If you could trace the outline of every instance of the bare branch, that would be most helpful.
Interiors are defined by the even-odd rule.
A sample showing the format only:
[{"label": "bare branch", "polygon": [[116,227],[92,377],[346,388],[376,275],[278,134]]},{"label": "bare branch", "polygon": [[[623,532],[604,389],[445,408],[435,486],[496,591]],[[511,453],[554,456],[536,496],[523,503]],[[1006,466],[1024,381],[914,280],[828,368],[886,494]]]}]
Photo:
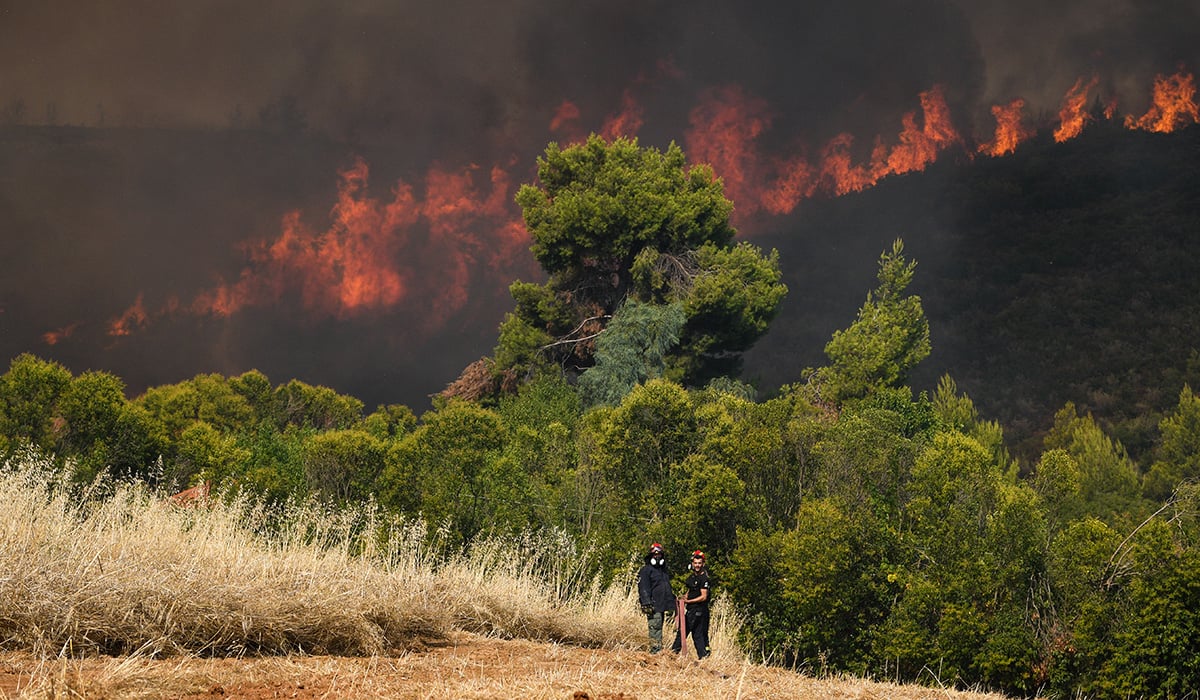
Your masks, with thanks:
[{"label": "bare branch", "polygon": [[1145,519],[1126,536],[1114,551],[1106,567],[1109,573],[1104,582],[1103,587],[1107,589],[1115,585],[1117,579],[1127,574],[1131,566],[1124,561],[1132,549],[1131,541],[1138,532],[1166,510],[1174,506],[1176,498],[1174,494],[1159,509]]},{"label": "bare branch", "polygon": [[579,332],[588,324],[596,321],[607,320],[612,318],[611,314],[603,314],[584,319],[577,327],[557,340],[549,344],[542,346],[539,350],[546,350],[553,347],[561,345],[580,343],[598,337],[603,331],[577,338],[572,338],[573,335]]}]

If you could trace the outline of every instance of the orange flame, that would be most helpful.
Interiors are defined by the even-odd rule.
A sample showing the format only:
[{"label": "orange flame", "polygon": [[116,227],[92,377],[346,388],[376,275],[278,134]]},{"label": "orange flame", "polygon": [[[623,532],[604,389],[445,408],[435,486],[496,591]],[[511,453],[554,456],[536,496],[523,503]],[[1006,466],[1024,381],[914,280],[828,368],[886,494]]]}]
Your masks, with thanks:
[{"label": "orange flame", "polygon": [[144,307],[143,294],[138,294],[135,303],[120,316],[109,324],[108,336],[126,336],[131,335],[134,329],[141,328],[147,323],[148,317]]},{"label": "orange flame", "polygon": [[1094,75],[1090,82],[1085,85],[1082,77],[1077,80],[1064,97],[1059,114],[1060,124],[1053,134],[1055,141],[1061,143],[1078,136],[1087,122],[1093,118],[1086,110],[1086,105],[1089,93],[1098,83],[1099,77]]},{"label": "orange flame", "polygon": [[70,337],[80,324],[77,322],[62,328],[44,333],[42,338],[45,343],[52,346]]},{"label": "orange flame", "polygon": [[802,156],[798,156],[776,163],[776,169],[780,174],[779,178],[762,193],[762,206],[772,215],[782,215],[791,212],[800,200],[813,196],[817,185],[819,172]]},{"label": "orange flame", "polygon": [[918,130],[915,126],[914,116],[911,112],[903,118],[904,129],[900,136],[901,143],[894,147],[888,156],[886,169],[876,169],[876,180],[885,175],[893,175],[922,170],[936,160],[938,152],[963,141],[950,120],[950,111],[944,96],[944,88],[940,85],[935,85],[929,90],[919,94],[923,115],[923,126]]},{"label": "orange flame", "polygon": [[739,216],[753,214],[759,207],[759,192],[762,186],[758,163],[760,159],[753,143],[770,126],[771,120],[766,101],[746,94],[739,86],[725,86],[707,91],[702,95],[700,104],[692,110],[689,116],[690,127],[685,136],[689,155],[693,162],[708,163],[723,181],[725,195],[737,204]]},{"label": "orange flame", "polygon": [[939,151],[962,141],[952,122],[942,87],[936,86],[920,94],[922,121],[919,126],[915,111],[904,115],[898,143],[890,148],[877,138],[868,163],[855,164],[852,152],[854,137],[846,132],[833,137],[821,151],[819,163],[814,165],[801,155],[783,158],[764,158],[754,144],[772,123],[770,108],[764,100],[746,94],[735,85],[706,92],[700,105],[692,110],[686,139],[688,152],[693,161],[709,163],[723,180],[726,196],[736,203],[735,216],[738,220],[762,210],[775,215],[789,214],[799,202],[821,190],[840,195],[870,187],[883,177],[923,169],[935,160]]},{"label": "orange flame", "polygon": [[564,100],[557,109],[549,125],[550,131],[557,132],[575,123],[579,120],[581,113],[577,105],[572,102]]},{"label": "orange flame", "polygon": [[[821,152],[821,163],[819,169],[819,181],[827,189],[838,195],[861,190],[873,184],[876,179],[864,165],[854,165],[851,150],[854,139],[850,133],[842,133],[830,140]],[[876,149],[873,153],[878,154],[880,150]]]},{"label": "orange flame", "polygon": [[221,285],[198,296],[191,306],[194,313],[227,316],[248,306],[279,301],[290,286],[299,286],[304,306],[327,314],[344,317],[358,310],[383,308],[398,302],[406,293],[405,280],[389,263],[397,249],[399,229],[415,220],[411,189],[403,184],[396,188],[394,201],[386,206],[362,196],[367,184],[367,165],[359,159],[355,165],[341,173],[338,200],[331,212],[333,227],[320,234],[307,230],[296,211],[284,217],[282,234],[275,240],[250,246],[249,255],[252,264],[243,270],[238,281],[232,285]]},{"label": "orange flame", "polygon": [[1021,121],[1025,100],[1017,97],[1006,105],[994,105],[991,110],[997,124],[993,140],[979,145],[978,151],[987,155],[996,156],[1006,155],[1015,151],[1018,144],[1034,135],[1035,131],[1024,126]]},{"label": "orange flame", "polygon": [[[285,214],[278,238],[244,245],[249,261],[235,282],[219,284],[196,295],[185,310],[198,315],[227,317],[249,307],[275,304],[294,293],[307,309],[322,315],[344,318],[365,312],[390,309],[410,298],[426,266],[439,270],[437,281],[419,289],[422,303],[440,316],[428,317],[432,326],[441,322],[440,315],[458,310],[465,302],[473,262],[483,259],[494,267],[512,260],[515,252],[527,245],[527,235],[509,207],[511,185],[507,173],[499,167],[491,169],[491,190],[481,194],[474,185],[474,166],[457,173],[434,169],[427,175],[425,202],[418,202],[411,186],[401,181],[394,187],[389,203],[366,196],[369,168],[361,159],[341,173],[337,200],[331,211],[331,226],[322,233],[306,227],[298,211]],[[110,325],[110,335],[128,335],[133,327],[145,325],[148,319],[140,295],[136,304]],[[412,228],[421,220],[428,225],[428,238],[412,234]],[[181,306],[172,298],[159,314],[168,314]],[[497,232],[486,240],[478,233]]]},{"label": "orange flame", "polygon": [[1125,125],[1130,128],[1162,133],[1168,133],[1188,124],[1200,123],[1200,111],[1195,100],[1196,86],[1193,74],[1180,72],[1168,77],[1157,75],[1154,83],[1152,105],[1145,115],[1138,119],[1128,116],[1125,121]]},{"label": "orange flame", "polygon": [[610,142],[619,137],[630,138],[636,136],[644,121],[642,109],[629,90],[625,90],[622,96],[622,103],[620,111],[606,120],[600,131],[600,135],[606,140]]}]

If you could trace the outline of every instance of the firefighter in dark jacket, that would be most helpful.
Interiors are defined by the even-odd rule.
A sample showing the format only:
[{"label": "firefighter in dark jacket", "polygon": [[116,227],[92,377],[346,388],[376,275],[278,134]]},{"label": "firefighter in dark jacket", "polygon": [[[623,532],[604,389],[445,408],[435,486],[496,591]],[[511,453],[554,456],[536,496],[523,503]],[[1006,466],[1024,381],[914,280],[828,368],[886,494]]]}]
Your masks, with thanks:
[{"label": "firefighter in dark jacket", "polygon": [[665,613],[675,608],[675,601],[665,563],[665,554],[663,546],[657,542],[652,544],[638,575],[638,583],[639,601],[642,611],[647,617],[651,653],[659,653],[662,649],[662,631]]},{"label": "firefighter in dark jacket", "polygon": [[[686,581],[687,593],[683,601],[686,605],[685,622],[686,633],[692,637],[698,659],[703,659],[711,653],[708,636],[709,624],[710,583],[705,564],[707,559],[702,551],[696,550],[692,555],[689,567],[690,572]],[[684,641],[678,633],[672,648],[677,653],[681,651]]]}]

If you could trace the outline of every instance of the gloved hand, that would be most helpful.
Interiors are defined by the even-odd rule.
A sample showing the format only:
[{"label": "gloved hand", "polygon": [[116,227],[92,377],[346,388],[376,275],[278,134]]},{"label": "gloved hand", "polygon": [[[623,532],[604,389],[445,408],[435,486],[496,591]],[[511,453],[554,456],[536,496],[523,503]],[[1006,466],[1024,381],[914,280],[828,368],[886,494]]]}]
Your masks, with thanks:
[{"label": "gloved hand", "polygon": [[640,607],[643,614],[649,617],[654,614],[654,610],[652,605],[648,604],[642,604]]}]

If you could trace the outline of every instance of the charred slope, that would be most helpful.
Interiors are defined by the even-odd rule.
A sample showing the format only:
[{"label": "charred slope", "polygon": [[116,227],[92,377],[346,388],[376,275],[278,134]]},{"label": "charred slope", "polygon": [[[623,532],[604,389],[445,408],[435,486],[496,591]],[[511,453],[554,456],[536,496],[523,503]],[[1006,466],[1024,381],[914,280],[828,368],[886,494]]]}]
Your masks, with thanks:
[{"label": "charred slope", "polygon": [[1159,413],[1173,406],[1185,381],[1200,385],[1200,263],[1200,127],[1164,136],[1099,125],[1063,145],[1041,136],[1007,157],[938,164],[925,172],[890,180],[867,192],[812,204],[756,244],[779,248],[789,295],[770,332],[746,358],[746,375],[766,390],[798,379],[801,368],[823,362],[822,348],[834,330],[848,325],[874,282],[874,262],[892,238],[903,237],[908,255],[919,263],[913,290],[922,296],[931,325],[933,353],[912,376],[915,389],[932,390],[941,375],[948,372],[988,418],[1000,420],[1023,457],[1036,456],[1041,434],[1067,400],[1105,422],[1136,456],[1145,457],[1154,437]]}]

